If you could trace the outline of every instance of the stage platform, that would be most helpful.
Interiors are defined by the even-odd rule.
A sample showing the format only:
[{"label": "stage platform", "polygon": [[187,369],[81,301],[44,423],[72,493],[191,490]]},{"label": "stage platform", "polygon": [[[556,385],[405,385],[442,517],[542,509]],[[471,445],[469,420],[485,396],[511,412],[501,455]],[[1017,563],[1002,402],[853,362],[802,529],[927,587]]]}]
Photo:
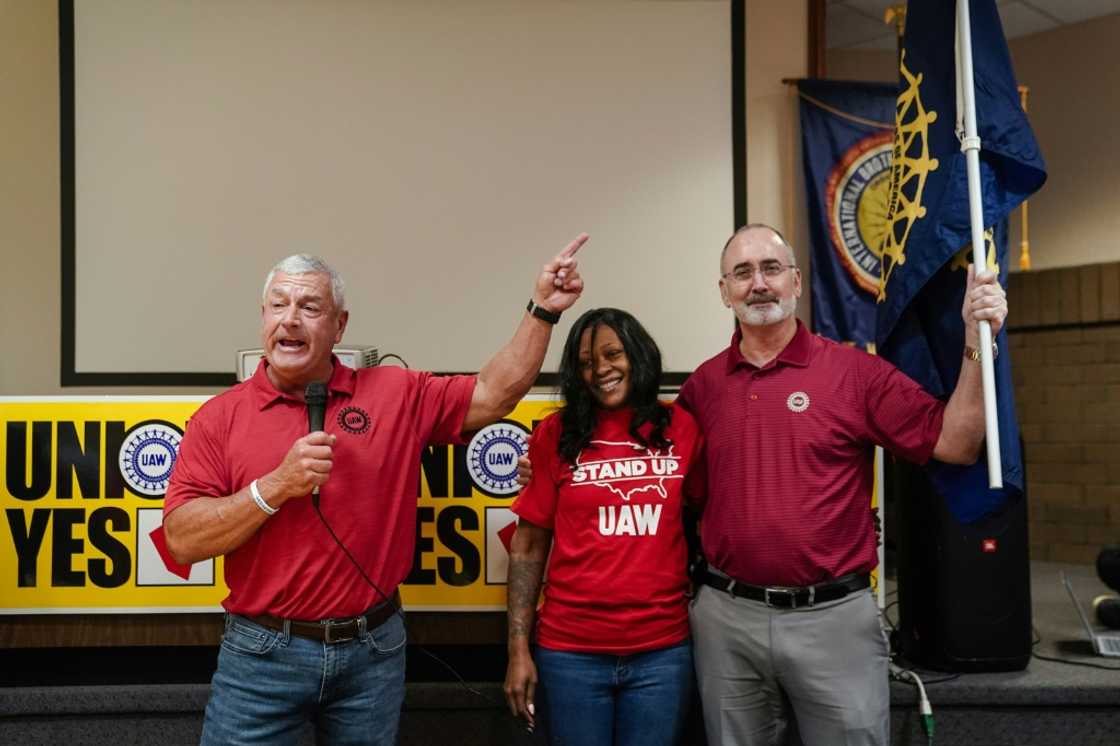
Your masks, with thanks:
[{"label": "stage platform", "polygon": [[[1037,642],[1032,659],[1025,671],[1002,673],[946,674],[938,672],[921,672],[935,715],[935,743],[941,746],[973,744],[980,746],[1079,746],[1090,744],[1120,744],[1120,658],[1097,657],[1058,574],[1065,571],[1088,613],[1093,597],[1109,591],[1097,577],[1094,566],[1032,561],[1031,576],[1033,619]],[[892,743],[901,746],[927,743],[918,725],[917,692],[913,686],[892,682]],[[897,619],[896,607],[887,607],[887,618]],[[1047,661],[1037,656],[1060,659],[1068,662]]]},{"label": "stage platform", "polygon": [[[941,746],[1085,746],[1120,743],[1120,659],[1096,657],[1057,574],[1065,569],[1085,606],[1105,589],[1090,566],[1032,562],[1032,593],[1038,655],[1070,661],[1063,663],[1033,658],[1025,672],[954,675],[921,671],[935,714],[935,743]],[[208,690],[205,677],[214,655],[209,651],[186,651],[197,659],[197,666],[173,683],[117,683],[109,670],[97,684],[67,685],[61,682],[78,679],[88,662],[81,657],[36,656],[34,651],[3,651],[5,665],[50,666],[52,670],[6,671],[0,693],[0,744],[159,744],[165,746],[197,743]],[[400,744],[405,745],[541,744],[540,733],[530,737],[505,711],[499,681],[472,683],[475,694],[458,683],[410,682],[403,715]],[[901,746],[927,743],[920,729],[915,688],[892,682],[892,743]],[[686,744],[704,743],[698,721],[692,724]],[[164,664],[155,656],[147,664],[148,673],[157,681]],[[51,685],[23,686],[19,681],[47,681]],[[888,607],[888,618],[897,618],[896,607]],[[1105,666],[1113,671],[1083,666],[1075,663]]]}]

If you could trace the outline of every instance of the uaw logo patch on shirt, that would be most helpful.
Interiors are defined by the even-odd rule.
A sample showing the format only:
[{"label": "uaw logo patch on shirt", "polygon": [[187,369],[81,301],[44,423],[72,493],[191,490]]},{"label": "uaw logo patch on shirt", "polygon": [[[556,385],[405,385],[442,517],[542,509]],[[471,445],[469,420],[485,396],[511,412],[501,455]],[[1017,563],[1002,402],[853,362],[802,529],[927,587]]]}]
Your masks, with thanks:
[{"label": "uaw logo patch on shirt", "polygon": [[802,391],[797,391],[790,394],[787,400],[787,406],[792,412],[799,413],[806,411],[809,407],[810,401],[808,394]]},{"label": "uaw logo patch on shirt", "polygon": [[347,406],[339,412],[337,419],[338,425],[345,431],[351,434],[358,435],[364,434],[369,430],[371,423],[369,414],[362,409],[356,406]]},{"label": "uaw logo patch on shirt", "polygon": [[134,425],[126,434],[118,455],[119,468],[129,490],[140,496],[162,496],[166,491],[169,478],[176,459],[183,433],[178,427],[164,420],[147,420]]},{"label": "uaw logo patch on shirt", "polygon": [[846,151],[831,173],[825,191],[826,206],[832,244],[852,280],[867,293],[878,295],[882,255],[882,247],[888,224],[887,216],[890,196],[893,137],[893,131],[887,130],[863,138]]},{"label": "uaw logo patch on shirt", "polygon": [[528,448],[528,431],[517,422],[503,420],[478,430],[468,445],[468,471],[473,482],[480,491],[492,497],[501,497],[517,492],[520,488],[516,480],[518,458],[526,453]]},{"label": "uaw logo patch on shirt", "polygon": [[590,444],[602,447],[626,448],[634,453],[610,458],[586,459],[584,453],[580,454],[572,471],[572,486],[595,486],[605,488],[624,502],[620,505],[599,505],[599,534],[610,536],[635,536],[656,535],[663,507],[660,502],[642,504],[632,503],[633,498],[643,493],[650,493],[664,501],[668,496],[667,481],[685,478],[681,471],[681,457],[675,454],[673,445],[665,453],[628,441],[619,442],[592,440]]}]

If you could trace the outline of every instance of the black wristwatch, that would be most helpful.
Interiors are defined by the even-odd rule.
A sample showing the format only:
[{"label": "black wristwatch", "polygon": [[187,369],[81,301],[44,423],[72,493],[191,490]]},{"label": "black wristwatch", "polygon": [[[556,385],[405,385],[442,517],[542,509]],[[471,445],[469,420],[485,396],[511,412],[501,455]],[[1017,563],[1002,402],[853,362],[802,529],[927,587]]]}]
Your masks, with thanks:
[{"label": "black wristwatch", "polygon": [[546,322],[554,325],[559,322],[562,315],[558,312],[551,311],[537,304],[531,298],[525,310],[533,316]]}]

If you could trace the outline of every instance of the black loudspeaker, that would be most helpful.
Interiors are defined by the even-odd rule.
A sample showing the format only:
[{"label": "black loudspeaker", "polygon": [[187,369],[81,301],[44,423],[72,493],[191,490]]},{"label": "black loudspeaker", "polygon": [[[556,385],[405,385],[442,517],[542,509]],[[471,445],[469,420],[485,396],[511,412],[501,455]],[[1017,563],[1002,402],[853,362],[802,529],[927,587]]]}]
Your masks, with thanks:
[{"label": "black loudspeaker", "polygon": [[1001,510],[970,525],[957,522],[921,467],[895,460],[888,476],[888,488],[894,491],[898,515],[897,536],[897,571],[899,614],[897,643],[903,656],[917,666],[949,672],[1006,671],[1025,669],[1031,657],[1032,639],[1029,548],[1026,495],[1008,502]]}]

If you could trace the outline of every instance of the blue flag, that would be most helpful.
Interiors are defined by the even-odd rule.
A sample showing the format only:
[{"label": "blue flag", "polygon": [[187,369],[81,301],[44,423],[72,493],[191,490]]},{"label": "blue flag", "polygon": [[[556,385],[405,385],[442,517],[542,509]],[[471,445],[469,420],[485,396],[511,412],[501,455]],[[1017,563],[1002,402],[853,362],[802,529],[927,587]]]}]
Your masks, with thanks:
[{"label": "blue flag", "polygon": [[[955,3],[944,0],[913,0],[908,4],[899,89],[888,229],[885,236],[876,333],[880,353],[938,397],[948,397],[955,386],[961,366],[964,329],[961,313],[971,238],[966,165],[957,131],[957,107]],[[984,226],[991,226],[986,242],[989,268],[997,268],[1003,285],[1008,270],[1006,216],[1045,181],[1045,166],[1022,107],[994,0],[972,0],[970,9],[978,133],[981,140],[981,174]],[[1005,330],[1000,332],[995,369],[1004,488],[996,491],[988,488],[986,457],[970,468],[931,463],[930,477],[959,522],[969,523],[998,508],[1008,498],[1022,493],[1024,478]]]},{"label": "blue flag", "polygon": [[812,80],[799,82],[803,160],[808,201],[812,275],[811,280],[813,330],[824,337],[865,347],[875,341],[876,299],[879,289],[881,245],[887,224],[886,218],[890,189],[891,159],[897,86],[889,84]]}]

